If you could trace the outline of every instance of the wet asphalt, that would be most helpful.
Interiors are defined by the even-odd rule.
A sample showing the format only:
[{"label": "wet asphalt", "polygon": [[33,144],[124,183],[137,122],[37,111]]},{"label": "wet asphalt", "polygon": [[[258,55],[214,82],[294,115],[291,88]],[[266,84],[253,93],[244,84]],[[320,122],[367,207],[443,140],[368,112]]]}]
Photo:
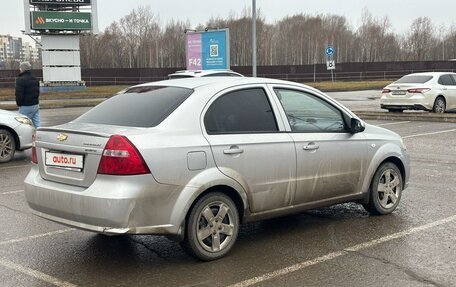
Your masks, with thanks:
[{"label": "wet asphalt", "polygon": [[[66,227],[31,215],[25,200],[22,183],[30,167],[30,151],[18,153],[12,162],[0,165],[0,280],[1,286],[240,286],[456,286],[456,124],[446,123],[368,121],[392,130],[403,136],[412,158],[410,186],[405,191],[398,209],[389,216],[370,216],[361,206],[351,203],[314,210],[291,216],[243,225],[234,250],[226,258],[213,262],[200,262],[186,255],[178,244],[163,237],[145,236],[107,237]],[[42,110],[43,125],[48,126],[69,121],[84,112],[87,107],[55,110]],[[369,104],[338,99],[354,110],[353,103],[370,106],[372,100],[366,100]]]}]

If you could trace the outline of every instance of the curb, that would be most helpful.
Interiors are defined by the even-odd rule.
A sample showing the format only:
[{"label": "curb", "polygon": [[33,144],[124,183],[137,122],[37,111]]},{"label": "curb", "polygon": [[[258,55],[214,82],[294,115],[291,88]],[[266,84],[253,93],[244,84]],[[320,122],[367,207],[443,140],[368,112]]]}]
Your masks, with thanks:
[{"label": "curb", "polygon": [[416,121],[437,122],[441,122],[456,123],[456,113],[444,114],[438,114],[419,112],[421,113],[397,113],[379,112],[353,111],[355,114],[364,120],[380,120],[403,121]]},{"label": "curb", "polygon": [[[80,100],[101,99],[105,99],[110,97],[113,95],[107,95],[103,96],[101,95],[97,95],[83,96],[75,94],[73,96],[72,94],[60,95],[59,94],[57,98],[55,95],[52,95],[40,94],[40,98],[39,96],[40,101],[49,100],[65,100],[69,99],[74,100]],[[0,96],[0,101],[15,101],[15,97],[7,96]]]},{"label": "curb", "polygon": [[[48,109],[61,108],[84,107],[93,107],[107,99],[105,98],[92,98],[94,99],[74,100],[69,101],[67,100],[44,100],[40,101],[40,109]],[[7,103],[0,103],[0,109],[9,110],[17,110],[18,108],[15,102],[9,102]]]}]

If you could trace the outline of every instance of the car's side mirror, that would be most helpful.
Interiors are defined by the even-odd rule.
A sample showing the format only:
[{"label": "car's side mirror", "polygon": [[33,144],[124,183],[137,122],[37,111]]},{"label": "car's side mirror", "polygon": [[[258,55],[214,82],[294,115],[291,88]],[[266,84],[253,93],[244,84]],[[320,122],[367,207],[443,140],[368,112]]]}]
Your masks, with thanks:
[{"label": "car's side mirror", "polygon": [[350,132],[353,134],[357,133],[362,132],[365,130],[365,126],[363,122],[360,120],[355,118],[351,118],[350,125]]}]

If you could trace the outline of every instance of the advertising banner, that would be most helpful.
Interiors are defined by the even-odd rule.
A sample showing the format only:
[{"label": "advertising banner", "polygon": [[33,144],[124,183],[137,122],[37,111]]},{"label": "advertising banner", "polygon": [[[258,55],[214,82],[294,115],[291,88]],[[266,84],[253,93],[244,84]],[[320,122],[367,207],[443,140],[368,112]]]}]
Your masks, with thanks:
[{"label": "advertising banner", "polygon": [[187,70],[202,70],[202,35],[201,33],[191,33],[187,34]]},{"label": "advertising banner", "polygon": [[81,12],[60,12],[38,11],[32,11],[31,14],[31,28],[35,30],[92,30],[92,20],[91,13]]},{"label": "advertising banner", "polygon": [[79,6],[85,5],[89,5],[91,4],[91,0],[30,0],[30,4],[34,5],[41,4],[61,5],[81,5]]},{"label": "advertising banner", "polygon": [[187,70],[198,70],[221,69],[230,69],[229,63],[230,59],[229,50],[229,30],[227,29],[213,31],[189,33],[187,35],[186,52],[187,50]]}]

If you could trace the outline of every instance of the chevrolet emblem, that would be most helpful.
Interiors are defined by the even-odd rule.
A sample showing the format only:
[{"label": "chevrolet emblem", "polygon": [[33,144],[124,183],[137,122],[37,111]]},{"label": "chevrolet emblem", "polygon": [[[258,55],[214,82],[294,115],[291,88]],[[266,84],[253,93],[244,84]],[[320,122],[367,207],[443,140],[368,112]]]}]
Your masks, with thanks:
[{"label": "chevrolet emblem", "polygon": [[62,142],[66,140],[67,140],[68,136],[66,134],[60,133],[62,134],[58,134],[57,139],[58,141]]}]

